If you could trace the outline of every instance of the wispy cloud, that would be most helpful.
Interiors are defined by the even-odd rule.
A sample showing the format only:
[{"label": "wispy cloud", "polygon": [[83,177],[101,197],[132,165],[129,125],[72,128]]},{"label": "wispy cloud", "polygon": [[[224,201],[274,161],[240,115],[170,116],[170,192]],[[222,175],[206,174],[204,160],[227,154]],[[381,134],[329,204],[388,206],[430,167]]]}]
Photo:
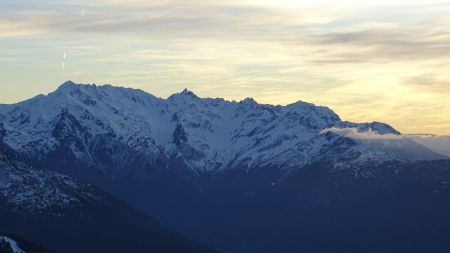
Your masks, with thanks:
[{"label": "wispy cloud", "polygon": [[422,92],[424,91],[442,93],[446,93],[446,94],[450,93],[450,77],[441,75],[436,73],[428,73],[422,75],[411,77],[404,80],[404,85],[409,85],[418,90]]}]

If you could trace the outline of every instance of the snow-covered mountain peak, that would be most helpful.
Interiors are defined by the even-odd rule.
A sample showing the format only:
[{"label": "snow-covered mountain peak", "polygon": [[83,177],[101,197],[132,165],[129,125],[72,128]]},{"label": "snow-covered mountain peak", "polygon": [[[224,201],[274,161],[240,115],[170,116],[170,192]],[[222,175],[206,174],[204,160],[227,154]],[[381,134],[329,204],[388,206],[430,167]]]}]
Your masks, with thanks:
[{"label": "snow-covered mountain peak", "polygon": [[172,95],[167,98],[167,101],[170,101],[176,103],[188,103],[190,104],[200,99],[195,93],[185,88],[185,89],[180,92],[172,94]]},{"label": "snow-covered mountain peak", "polygon": [[252,98],[248,97],[244,99],[239,102],[239,104],[246,106],[254,106],[259,104]]},{"label": "snow-covered mountain peak", "polygon": [[348,136],[324,134],[323,130],[338,128],[353,128],[360,132],[373,132],[377,134],[399,134],[395,129],[386,124],[377,122],[367,123],[355,123],[342,121],[336,113],[329,108],[301,101],[286,106],[261,104],[250,98],[237,102],[221,99],[201,98],[186,89],[165,99],[158,98],[141,90],[104,85],[82,85],[67,81],[54,92],[46,96],[40,96],[14,105],[0,105],[0,122],[4,123],[3,137],[8,145],[31,156],[42,156],[63,148],[77,159],[91,166],[103,167],[112,166],[98,162],[105,157],[105,150],[109,150],[107,156],[113,160],[126,159],[117,162],[124,166],[130,163],[167,165],[175,160],[196,171],[244,167],[259,167],[268,166],[288,168],[298,167],[323,157],[341,159],[384,159],[388,157],[381,151],[374,148],[369,148],[367,143],[340,141]]},{"label": "snow-covered mountain peak", "polygon": [[301,101],[295,103],[289,104],[283,108],[285,112],[285,116],[294,120],[299,120],[303,124],[308,127],[312,129],[321,129],[329,127],[334,125],[341,121],[340,117],[332,110],[330,108],[322,106],[317,106],[311,103]]},{"label": "snow-covered mountain peak", "polygon": [[55,91],[48,94],[50,96],[61,96],[65,95],[72,96],[76,95],[76,94],[88,92],[88,90],[95,89],[97,85],[93,84],[81,84],[73,83],[75,82],[69,80],[61,84]]},{"label": "snow-covered mountain peak", "polygon": [[71,81],[67,81],[62,84],[53,92],[47,96],[59,96],[66,95],[70,96],[74,98],[81,94],[87,95],[92,97],[96,97],[100,99],[106,96],[116,96],[123,95],[126,97],[138,96],[143,97],[141,96],[157,98],[139,89],[122,87],[118,86],[113,86],[109,84],[100,85],[94,84],[78,84]]},{"label": "snow-covered mountain peak", "polygon": [[179,94],[184,95],[195,97],[198,97],[194,94],[195,93],[191,91],[186,88],[182,90]]},{"label": "snow-covered mountain peak", "polygon": [[318,106],[312,103],[305,102],[301,100],[298,101],[290,104],[289,104],[285,107],[287,108],[295,110],[299,112],[315,110],[316,111],[321,112],[332,115],[338,119],[339,120],[340,120],[338,115],[333,111],[329,108],[324,106]]},{"label": "snow-covered mountain peak", "polygon": [[70,80],[68,80],[66,81],[59,86],[58,89],[65,89],[76,86],[78,86],[81,84],[77,84]]}]

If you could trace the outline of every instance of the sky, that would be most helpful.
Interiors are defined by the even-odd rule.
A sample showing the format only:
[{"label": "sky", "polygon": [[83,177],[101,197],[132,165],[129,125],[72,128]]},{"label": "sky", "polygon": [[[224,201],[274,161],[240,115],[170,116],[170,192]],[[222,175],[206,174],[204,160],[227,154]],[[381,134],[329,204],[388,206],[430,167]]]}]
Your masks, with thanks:
[{"label": "sky", "polygon": [[425,133],[450,135],[450,1],[427,0],[411,1],[397,0],[361,1],[349,0],[231,0],[227,1],[183,0],[0,0],[0,103],[12,103],[53,91],[66,80],[82,83],[110,84],[141,89],[160,97],[166,97],[187,87],[201,97],[223,97],[230,100],[240,100],[250,96],[260,103],[285,105],[300,100],[330,107],[345,120],[360,122],[382,121],[390,124],[403,133]]}]

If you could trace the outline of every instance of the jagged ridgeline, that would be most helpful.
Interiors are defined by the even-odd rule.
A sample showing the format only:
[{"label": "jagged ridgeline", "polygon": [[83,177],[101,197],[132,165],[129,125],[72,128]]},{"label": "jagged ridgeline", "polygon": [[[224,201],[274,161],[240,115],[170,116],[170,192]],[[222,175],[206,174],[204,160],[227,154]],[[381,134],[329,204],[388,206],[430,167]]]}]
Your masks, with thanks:
[{"label": "jagged ridgeline", "polygon": [[[449,252],[450,219],[448,215],[449,201],[450,164],[445,157],[403,135],[392,127],[381,122],[359,123],[344,121],[330,109],[301,101],[284,106],[260,104],[249,98],[238,102],[215,98],[201,98],[186,89],[163,100],[140,90],[110,86],[82,85],[68,81],[54,92],[12,105],[0,105],[0,136],[3,143],[27,164],[23,170],[3,169],[4,178],[31,178],[23,181],[4,181],[3,185],[17,185],[15,193],[27,197],[27,191],[41,185],[46,191],[30,194],[42,198],[34,202],[26,198],[28,207],[48,224],[55,224],[53,232],[68,225],[60,220],[87,226],[66,232],[86,241],[93,232],[81,233],[81,228],[100,234],[100,229],[108,228],[106,234],[120,239],[116,227],[123,226],[131,231],[119,235],[141,232],[135,241],[139,246],[149,233],[158,235],[161,228],[154,220],[149,228],[124,224],[147,224],[149,218],[140,212],[149,214],[169,229],[195,241],[199,241],[225,252],[334,252],[408,252]],[[35,231],[25,235],[50,244]],[[2,203],[16,203],[14,195],[5,195]],[[98,220],[96,230],[80,221]],[[62,206],[40,209],[47,200]],[[18,225],[11,224],[7,227],[22,235],[26,232],[17,230]],[[115,197],[135,207],[137,211],[119,201]],[[14,215],[19,207],[7,209]],[[12,215],[11,221],[25,221]],[[10,168],[6,161],[2,166]],[[61,216],[52,216],[53,211]]]},{"label": "jagged ridgeline", "polygon": [[349,162],[362,163],[369,160],[383,161],[397,159],[433,159],[442,157],[425,148],[403,140],[398,140],[392,148],[365,141],[347,142],[341,135],[329,130],[350,128],[362,133],[369,132],[384,135],[400,135],[398,131],[386,124],[377,122],[360,124],[343,121],[331,109],[300,101],[286,106],[278,106],[259,104],[252,99],[235,102],[226,101],[222,99],[200,98],[190,91],[185,90],[166,99],[161,99],[139,90],[109,86],[79,85],[69,81],[60,86],[56,91],[46,96],[42,95],[17,104],[0,106],[1,121],[6,125],[2,129],[5,143],[28,156],[44,162],[62,156],[80,166],[91,167],[100,172],[118,178],[125,176],[141,177],[147,167],[175,167],[195,174],[205,172],[239,168],[275,167],[287,170],[297,168],[309,163],[326,159]]}]

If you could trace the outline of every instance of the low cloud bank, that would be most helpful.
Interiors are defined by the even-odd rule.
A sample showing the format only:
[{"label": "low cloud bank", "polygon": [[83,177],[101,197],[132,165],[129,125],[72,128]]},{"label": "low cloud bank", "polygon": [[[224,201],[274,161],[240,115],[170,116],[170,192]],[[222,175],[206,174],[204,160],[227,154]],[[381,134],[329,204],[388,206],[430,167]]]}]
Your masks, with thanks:
[{"label": "low cloud bank", "polygon": [[330,127],[332,128],[327,128],[322,130],[321,133],[325,133],[330,132],[343,136],[354,139],[363,140],[397,140],[402,139],[405,137],[401,135],[389,134],[379,134],[378,132],[374,131],[370,128],[369,131],[363,132],[357,130],[359,129],[355,128],[344,128]]},{"label": "low cloud bank", "polygon": [[358,140],[411,140],[422,145],[431,150],[442,155],[446,156],[450,158],[450,136],[424,135],[406,135],[384,134],[380,134],[377,132],[370,129],[364,132],[360,131],[356,128],[341,128],[334,127],[330,128],[324,129],[321,132],[322,134],[330,132],[353,139]]}]

